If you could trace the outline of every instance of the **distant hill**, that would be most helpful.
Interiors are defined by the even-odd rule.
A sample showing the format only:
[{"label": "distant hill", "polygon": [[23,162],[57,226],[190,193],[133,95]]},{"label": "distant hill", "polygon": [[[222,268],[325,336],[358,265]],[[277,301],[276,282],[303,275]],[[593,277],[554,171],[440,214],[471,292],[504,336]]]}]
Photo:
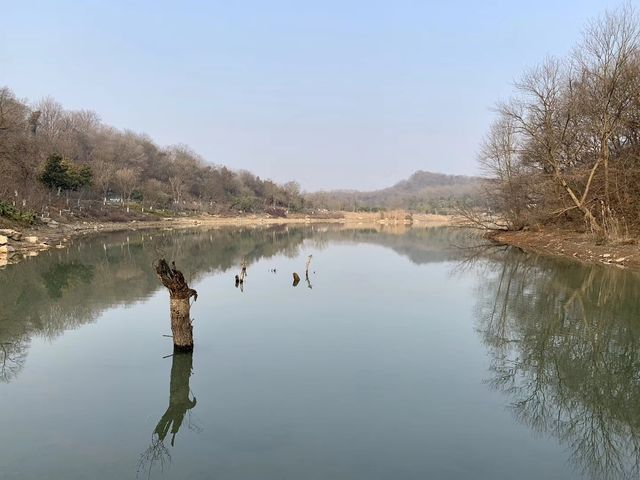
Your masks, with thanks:
[{"label": "distant hill", "polygon": [[331,210],[359,210],[374,211],[379,210],[402,209],[430,213],[450,213],[456,205],[461,203],[474,204],[480,200],[480,187],[482,179],[478,177],[451,175],[422,171],[417,171],[407,179],[401,181],[390,187],[372,191],[356,191],[344,190],[324,191],[307,194],[307,200],[317,208],[325,208]]}]

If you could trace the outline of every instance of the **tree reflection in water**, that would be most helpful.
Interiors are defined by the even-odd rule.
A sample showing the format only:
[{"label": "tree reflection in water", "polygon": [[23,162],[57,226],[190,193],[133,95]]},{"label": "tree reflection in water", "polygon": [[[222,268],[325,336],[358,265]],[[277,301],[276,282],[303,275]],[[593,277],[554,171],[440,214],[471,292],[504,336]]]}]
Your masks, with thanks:
[{"label": "tree reflection in water", "polygon": [[65,250],[51,250],[0,271],[0,291],[2,295],[2,307],[0,311],[0,382],[9,382],[16,378],[25,364],[31,339],[35,337],[53,338],[95,320],[103,311],[118,305],[127,305],[149,296],[161,287],[150,265],[162,254],[177,261],[193,281],[214,272],[223,272],[235,267],[245,257],[249,263],[281,254],[296,256],[308,230],[279,227],[264,229],[233,229],[132,232],[123,232],[88,238],[78,238]]},{"label": "tree reflection in water", "polygon": [[21,338],[14,338],[12,342],[8,342],[0,343],[0,382],[8,383],[18,375],[22,369],[26,360],[27,353],[28,341]]},{"label": "tree reflection in water", "polygon": [[[449,260],[460,254],[451,249],[451,244],[463,243],[467,234],[463,229],[429,228],[396,231],[388,228],[343,228],[338,225],[278,226],[260,228],[232,228],[159,231],[122,232],[87,238],[77,238],[64,250],[51,250],[0,271],[0,291],[3,297],[0,318],[0,382],[9,382],[17,376],[25,362],[31,337],[55,338],[66,331],[94,321],[103,311],[118,305],[127,305],[148,297],[161,287],[151,266],[160,255],[175,260],[192,282],[213,273],[234,270],[242,260],[250,265],[261,259],[282,255],[293,258],[306,253],[307,246],[319,249],[326,248],[330,242],[367,243],[385,246],[419,264]],[[311,278],[307,278],[307,287],[312,288]]]},{"label": "tree reflection in water", "polygon": [[[169,403],[167,409],[160,419],[153,432],[151,444],[146,451],[141,454],[138,465],[137,476],[139,477],[144,473],[150,478],[154,466],[159,466],[161,471],[171,462],[171,455],[165,443],[166,436],[170,433],[170,444],[172,448],[175,444],[175,438],[181,427],[185,417],[196,404],[196,398],[191,393],[189,383],[192,372],[192,352],[175,352],[172,357],[172,364],[170,380]],[[189,428],[200,432],[200,428],[193,424],[189,418]]]},{"label": "tree reflection in water", "polygon": [[593,478],[637,478],[640,473],[640,305],[638,299],[639,275],[611,267],[585,266],[522,253],[513,249],[503,250],[496,249],[474,264],[483,276],[479,288],[477,315],[478,329],[491,358],[489,386],[507,395],[516,418],[539,433],[552,435],[570,450],[571,460],[582,473]]}]

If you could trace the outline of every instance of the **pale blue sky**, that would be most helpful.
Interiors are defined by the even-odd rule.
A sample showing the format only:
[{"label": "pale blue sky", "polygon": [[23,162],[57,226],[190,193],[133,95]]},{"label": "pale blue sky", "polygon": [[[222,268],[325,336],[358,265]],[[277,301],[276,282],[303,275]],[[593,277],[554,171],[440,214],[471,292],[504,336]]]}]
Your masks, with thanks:
[{"label": "pale blue sky", "polygon": [[496,101],[509,95],[512,83],[522,71],[550,54],[563,55],[578,41],[586,21],[621,3],[591,0],[518,2],[430,1],[213,1],[0,1],[0,84],[33,101],[50,94],[67,108],[95,110],[106,123],[148,134],[161,145],[185,142],[211,162],[244,169],[277,181],[298,180],[307,191],[322,188],[379,188],[395,182],[419,169],[458,174],[474,174],[477,147],[493,116],[490,109]]}]

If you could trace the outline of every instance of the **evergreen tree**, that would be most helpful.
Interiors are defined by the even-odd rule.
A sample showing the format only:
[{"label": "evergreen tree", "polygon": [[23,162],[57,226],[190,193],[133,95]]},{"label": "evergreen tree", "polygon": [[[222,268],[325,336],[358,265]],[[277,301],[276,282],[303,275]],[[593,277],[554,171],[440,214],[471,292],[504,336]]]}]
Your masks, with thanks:
[{"label": "evergreen tree", "polygon": [[91,185],[93,177],[92,171],[89,166],[85,165],[77,167],[67,161],[61,156],[57,154],[51,154],[48,158],[42,173],[39,179],[48,187],[59,191],[68,190],[77,190],[82,187]]}]

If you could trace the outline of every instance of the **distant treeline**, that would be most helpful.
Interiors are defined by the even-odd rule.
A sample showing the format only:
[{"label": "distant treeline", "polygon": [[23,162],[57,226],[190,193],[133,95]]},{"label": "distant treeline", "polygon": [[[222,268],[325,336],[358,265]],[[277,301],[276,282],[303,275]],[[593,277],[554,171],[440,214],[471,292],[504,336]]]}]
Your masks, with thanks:
[{"label": "distant treeline", "polygon": [[613,239],[640,232],[640,27],[637,11],[628,5],[604,15],[588,25],[579,44],[564,58],[549,58],[524,74],[515,85],[515,94],[510,100],[497,105],[498,116],[484,142],[480,162],[490,180],[487,196],[494,211],[504,218],[506,227],[513,229],[553,223],[593,232],[600,239]]},{"label": "distant treeline", "polygon": [[481,179],[474,177],[448,175],[422,171],[417,171],[410,177],[388,188],[369,192],[351,191],[336,191],[316,192],[307,195],[307,200],[314,206],[331,210],[360,211],[374,211],[401,209],[424,213],[433,213],[444,214],[453,213],[461,204],[470,207],[478,206],[482,200],[480,185]]},{"label": "distant treeline", "polygon": [[60,198],[78,200],[71,204],[80,205],[94,199],[95,204],[120,203],[148,209],[169,209],[173,211],[206,211],[211,213],[271,211],[276,213],[303,209],[303,201],[298,184],[293,181],[281,186],[245,171],[236,172],[224,167],[206,163],[200,156],[184,145],[162,148],[146,135],[116,129],[102,123],[96,113],[87,110],[69,111],[51,99],[45,99],[32,106],[26,101],[19,99],[7,88],[0,88],[0,213],[17,216],[30,212],[39,213]]}]

